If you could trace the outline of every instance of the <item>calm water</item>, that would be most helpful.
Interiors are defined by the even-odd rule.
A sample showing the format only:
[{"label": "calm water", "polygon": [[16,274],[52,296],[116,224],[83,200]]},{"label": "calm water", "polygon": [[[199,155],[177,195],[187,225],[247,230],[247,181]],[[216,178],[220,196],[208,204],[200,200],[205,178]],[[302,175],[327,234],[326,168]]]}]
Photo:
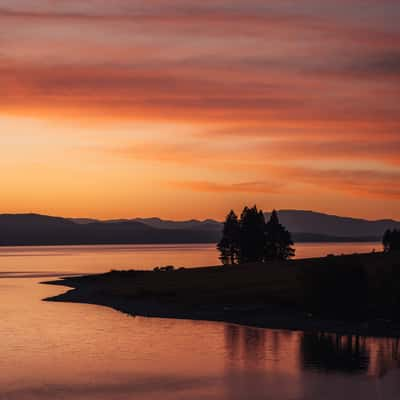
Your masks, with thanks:
[{"label": "calm water", "polygon": [[[15,276],[47,275],[77,273],[90,273],[107,272],[113,269],[150,269],[160,265],[173,265],[180,267],[220,265],[215,245],[205,244],[190,245],[120,245],[98,246],[60,246],[26,247],[0,247],[0,276]],[[379,243],[309,243],[296,245],[296,254],[298,258],[318,257],[333,254],[365,253],[374,250],[380,251],[383,246]]]},{"label": "calm water", "polygon": [[[249,328],[219,323],[133,318],[106,308],[88,305],[47,303],[40,299],[62,292],[62,288],[39,285],[41,277],[66,273],[106,271],[114,267],[139,267],[148,268],[163,264],[188,265],[208,265],[217,257],[211,246],[129,246],[117,247],[105,247],[20,249],[12,248],[0,249],[0,338],[0,400],[51,399],[119,400],[124,399],[154,400],[175,399],[215,400],[236,399],[305,400],[362,399],[387,400],[398,399],[400,395],[400,342],[395,339],[381,339],[341,337]],[[329,253],[351,252],[379,246],[373,244],[363,248],[346,245],[330,246]],[[319,255],[324,251],[316,245],[308,245],[301,249],[302,254]]]}]

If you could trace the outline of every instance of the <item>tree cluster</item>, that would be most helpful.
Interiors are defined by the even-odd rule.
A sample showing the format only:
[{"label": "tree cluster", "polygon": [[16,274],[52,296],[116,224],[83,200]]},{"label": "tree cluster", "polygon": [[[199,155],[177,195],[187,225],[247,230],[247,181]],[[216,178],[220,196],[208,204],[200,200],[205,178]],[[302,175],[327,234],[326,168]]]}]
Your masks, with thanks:
[{"label": "tree cluster", "polygon": [[221,240],[217,246],[220,253],[220,258],[223,264],[238,264],[250,262],[267,262],[273,260],[287,260],[295,255],[292,238],[290,233],[284,226],[280,224],[278,214],[275,210],[272,212],[270,220],[266,223],[263,211],[255,206],[251,208],[245,207],[239,219],[233,210],[228,215],[225,221]]},{"label": "tree cluster", "polygon": [[383,240],[384,251],[387,253],[394,251],[400,251],[400,230],[399,230],[393,229],[395,230],[387,230],[384,235]]}]

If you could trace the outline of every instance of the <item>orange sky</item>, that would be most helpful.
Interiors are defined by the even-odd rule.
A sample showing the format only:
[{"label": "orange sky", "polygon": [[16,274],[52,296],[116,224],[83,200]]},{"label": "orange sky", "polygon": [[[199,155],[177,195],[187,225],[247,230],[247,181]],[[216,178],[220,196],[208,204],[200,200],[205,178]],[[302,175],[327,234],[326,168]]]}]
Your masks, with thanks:
[{"label": "orange sky", "polygon": [[390,217],[400,219],[400,8],[398,0],[338,0],[334,2],[311,0],[215,0],[89,1],[0,0],[0,153],[1,183],[0,212],[36,212],[69,216],[109,218],[157,215],[166,218],[222,218],[228,209],[254,203],[265,209],[278,208],[312,209],[325,212],[371,218]]}]

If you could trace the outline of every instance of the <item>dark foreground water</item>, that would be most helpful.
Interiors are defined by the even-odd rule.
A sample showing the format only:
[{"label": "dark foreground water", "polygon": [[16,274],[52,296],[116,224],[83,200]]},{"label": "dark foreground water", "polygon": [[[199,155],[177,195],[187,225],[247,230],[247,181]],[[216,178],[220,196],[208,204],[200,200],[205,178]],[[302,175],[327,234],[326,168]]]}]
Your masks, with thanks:
[{"label": "dark foreground water", "polygon": [[[119,400],[124,399],[152,400],[179,399],[214,400],[237,399],[306,400],[361,399],[392,400],[400,398],[400,344],[398,339],[379,339],[257,329],[220,323],[135,318],[98,306],[41,302],[42,298],[60,293],[62,288],[37,284],[43,277],[72,272],[95,272],[106,271],[113,267],[153,267],[160,264],[191,265],[209,265],[214,250],[208,246],[149,246],[130,248],[124,247],[15,249],[0,249],[0,400],[51,399]],[[343,249],[330,252],[336,253],[347,252]]]}]

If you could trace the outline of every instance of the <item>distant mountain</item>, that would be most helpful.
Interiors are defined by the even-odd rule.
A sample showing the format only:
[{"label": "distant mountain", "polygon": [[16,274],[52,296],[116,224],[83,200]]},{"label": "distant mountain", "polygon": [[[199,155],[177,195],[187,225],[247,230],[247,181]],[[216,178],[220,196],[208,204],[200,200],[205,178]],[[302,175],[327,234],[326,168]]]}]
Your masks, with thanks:
[{"label": "distant mountain", "polygon": [[[293,210],[280,210],[279,215],[282,224],[286,226],[293,233],[305,232],[311,234],[333,236],[347,238],[381,238],[386,229],[400,229],[400,222],[392,220],[381,220],[371,221],[362,219],[358,219],[325,214],[311,211]],[[265,218],[269,218],[269,213],[267,213]]]},{"label": "distant mountain", "polygon": [[201,230],[205,230],[216,231],[220,232],[222,228],[222,223],[211,219],[208,219],[203,221],[195,220],[179,221],[163,220],[159,218],[137,218],[130,221],[133,221],[143,223],[154,228],[163,229],[182,229]]},{"label": "distant mountain", "polygon": [[[363,219],[358,219],[325,214],[312,211],[294,210],[280,210],[279,215],[281,223],[289,229],[299,241],[341,241],[345,240],[350,241],[359,240],[363,241],[370,240],[380,240],[387,229],[400,229],[400,222],[388,219],[384,220],[371,221]],[[216,231],[220,232],[222,228],[222,223],[214,220],[208,219],[204,221],[193,220],[185,221],[175,221],[163,220],[159,218],[137,218],[128,221],[139,222],[155,228],[168,229],[190,229]],[[271,213],[265,213],[266,219],[269,219]]]},{"label": "distant mountain", "polygon": [[100,220],[88,218],[69,218],[68,220],[77,224],[87,224],[92,223],[101,222]]},{"label": "distant mountain", "polygon": [[209,243],[216,242],[219,237],[219,232],[211,232],[206,230],[174,229],[157,229],[142,223],[134,221],[109,223],[110,222],[101,222],[77,223],[69,219],[32,214],[20,214],[18,215],[0,215],[0,245],[46,245],[101,244],[119,244],[176,243]]},{"label": "distant mountain", "polygon": [[155,217],[151,218],[145,218],[123,219],[103,220],[103,221],[91,219],[81,218],[73,218],[69,220],[79,224],[84,224],[96,222],[111,223],[119,223],[138,222],[157,229],[169,229],[178,230],[182,229],[199,230],[211,230],[220,231],[222,228],[222,223],[211,219],[209,219],[202,221],[193,219],[191,220],[181,221],[165,220]]},{"label": "distant mountain", "polygon": [[[211,219],[201,221],[197,220],[179,221],[163,220],[159,218],[141,218],[103,221],[87,218],[70,219],[32,214],[2,214],[0,218],[0,245],[46,245],[77,244],[121,244],[216,243],[221,235],[222,223]],[[311,211],[291,210],[280,210],[279,214],[282,223],[293,233],[293,237],[296,242],[334,242],[357,241],[380,241],[386,229],[400,228],[400,222],[389,220],[372,221],[328,215]],[[270,214],[265,214],[268,219]]]}]

